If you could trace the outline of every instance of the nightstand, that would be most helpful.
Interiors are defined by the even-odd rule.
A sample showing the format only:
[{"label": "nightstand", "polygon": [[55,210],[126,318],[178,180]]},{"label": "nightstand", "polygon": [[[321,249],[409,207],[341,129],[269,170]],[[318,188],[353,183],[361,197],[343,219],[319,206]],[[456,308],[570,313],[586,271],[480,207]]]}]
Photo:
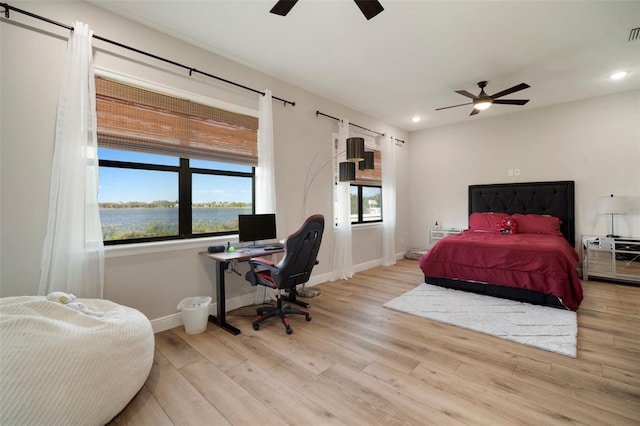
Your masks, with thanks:
[{"label": "nightstand", "polygon": [[464,230],[461,229],[453,228],[440,229],[432,228],[431,227],[430,232],[429,246],[431,247],[436,241],[451,235],[455,235],[460,233]]},{"label": "nightstand", "polygon": [[583,279],[587,280],[591,278],[636,285],[640,285],[640,238],[626,237],[582,236],[582,255]]}]

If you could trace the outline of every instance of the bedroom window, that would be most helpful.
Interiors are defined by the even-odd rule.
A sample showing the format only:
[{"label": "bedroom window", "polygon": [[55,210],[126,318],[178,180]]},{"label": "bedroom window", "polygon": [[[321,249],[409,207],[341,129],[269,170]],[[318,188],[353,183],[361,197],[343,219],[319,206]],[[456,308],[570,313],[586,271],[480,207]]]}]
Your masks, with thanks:
[{"label": "bedroom window", "polygon": [[367,147],[366,150],[370,150],[374,152],[374,169],[369,169],[361,170],[356,166],[356,180],[350,186],[351,212],[351,220],[352,224],[356,224],[376,222],[382,222],[383,218],[382,213],[382,191],[381,180],[382,172],[381,151]]},{"label": "bedroom window", "polygon": [[356,224],[360,223],[381,222],[382,220],[382,213],[381,209],[382,201],[382,188],[379,186],[357,185],[351,185],[350,189],[351,197],[351,223]]},{"label": "bedroom window", "polygon": [[253,213],[255,171],[254,167],[257,162],[257,118],[224,110],[101,78],[96,78],[98,139],[100,167],[99,203],[105,244],[115,244],[201,237],[232,234],[238,231],[237,214]]}]

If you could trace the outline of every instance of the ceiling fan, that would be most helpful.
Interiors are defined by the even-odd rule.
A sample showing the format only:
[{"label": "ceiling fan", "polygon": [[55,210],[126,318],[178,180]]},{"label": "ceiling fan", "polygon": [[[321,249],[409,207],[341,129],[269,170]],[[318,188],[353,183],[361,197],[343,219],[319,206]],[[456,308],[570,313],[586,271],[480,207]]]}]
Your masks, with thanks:
[{"label": "ceiling fan", "polygon": [[488,108],[493,104],[518,105],[524,105],[530,100],[510,100],[496,99],[499,98],[530,87],[530,86],[525,83],[521,83],[508,89],[504,90],[493,95],[487,95],[484,90],[487,84],[487,81],[482,81],[477,83],[481,90],[478,96],[474,96],[474,95],[465,90],[456,90],[455,92],[472,99],[472,102],[445,107],[435,109],[440,110],[473,104],[474,107],[470,115],[478,114],[480,111]]},{"label": "ceiling fan", "polygon": [[[366,18],[368,21],[384,10],[381,4],[376,0],[354,0],[357,5]],[[297,2],[299,0],[279,0],[269,12],[271,13],[283,16],[286,16]]]}]

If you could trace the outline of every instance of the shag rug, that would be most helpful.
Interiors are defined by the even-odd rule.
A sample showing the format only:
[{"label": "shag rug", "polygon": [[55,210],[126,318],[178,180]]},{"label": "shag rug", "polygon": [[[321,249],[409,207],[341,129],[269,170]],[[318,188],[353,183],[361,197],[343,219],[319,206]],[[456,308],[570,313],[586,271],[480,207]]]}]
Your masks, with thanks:
[{"label": "shag rug", "polygon": [[577,315],[573,311],[535,305],[445,288],[422,283],[416,288],[384,304],[384,307],[422,317],[454,325],[575,358],[577,353],[576,345],[577,339]]}]

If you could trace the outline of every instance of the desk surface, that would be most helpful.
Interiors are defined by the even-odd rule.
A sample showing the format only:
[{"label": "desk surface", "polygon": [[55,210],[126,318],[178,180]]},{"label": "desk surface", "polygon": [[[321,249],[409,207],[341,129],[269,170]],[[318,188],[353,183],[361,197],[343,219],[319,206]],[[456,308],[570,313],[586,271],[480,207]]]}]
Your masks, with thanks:
[{"label": "desk surface", "polygon": [[226,251],[217,253],[201,252],[199,254],[210,258],[219,262],[229,262],[235,260],[247,260],[256,257],[261,257],[284,252],[284,248],[281,248],[269,250],[265,250],[265,248],[255,248],[251,249],[247,248],[241,248],[233,252]]}]

